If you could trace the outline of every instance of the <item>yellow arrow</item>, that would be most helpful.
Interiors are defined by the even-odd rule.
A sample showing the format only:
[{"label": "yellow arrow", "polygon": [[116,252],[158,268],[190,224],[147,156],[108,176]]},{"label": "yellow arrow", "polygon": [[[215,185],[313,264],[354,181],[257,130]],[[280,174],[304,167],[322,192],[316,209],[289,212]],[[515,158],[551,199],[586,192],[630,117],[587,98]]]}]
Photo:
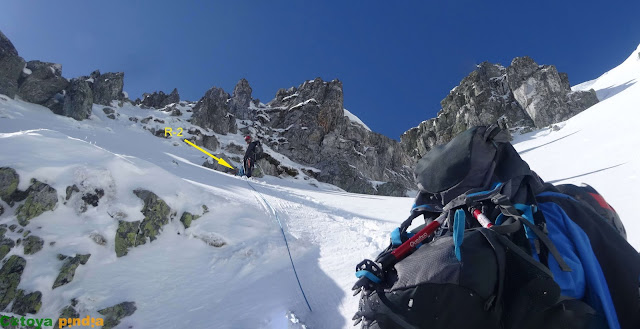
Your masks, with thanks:
[{"label": "yellow arrow", "polygon": [[211,157],[215,160],[221,165],[227,167],[231,169],[234,169],[234,167],[233,167],[227,163],[224,159],[215,157],[203,149],[186,139],[184,139],[184,142],[194,147],[207,155]]}]

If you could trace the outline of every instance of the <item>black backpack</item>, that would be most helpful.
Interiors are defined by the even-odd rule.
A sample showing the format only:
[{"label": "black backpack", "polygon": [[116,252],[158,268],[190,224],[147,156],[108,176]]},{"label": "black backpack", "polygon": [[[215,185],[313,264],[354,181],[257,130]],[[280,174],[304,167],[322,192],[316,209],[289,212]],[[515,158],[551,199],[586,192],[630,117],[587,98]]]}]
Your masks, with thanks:
[{"label": "black backpack", "polygon": [[254,152],[256,159],[261,159],[263,155],[263,148],[261,144],[261,142],[257,141],[257,143],[255,146]]},{"label": "black backpack", "polygon": [[[618,231],[619,218],[611,220],[601,215],[590,200],[579,197],[585,193],[598,202],[591,192],[599,196],[595,189],[567,185],[555,187],[539,178],[519,156],[508,140],[507,134],[495,126],[474,128],[462,133],[447,144],[433,149],[417,164],[416,175],[420,189],[409,218],[392,233],[390,246],[373,261],[365,260],[356,266],[357,282],[353,289],[361,293],[359,308],[353,320],[367,328],[640,328],[640,298],[638,288],[640,273],[640,256]],[[422,215],[426,223],[412,231],[408,230],[414,219]]]}]

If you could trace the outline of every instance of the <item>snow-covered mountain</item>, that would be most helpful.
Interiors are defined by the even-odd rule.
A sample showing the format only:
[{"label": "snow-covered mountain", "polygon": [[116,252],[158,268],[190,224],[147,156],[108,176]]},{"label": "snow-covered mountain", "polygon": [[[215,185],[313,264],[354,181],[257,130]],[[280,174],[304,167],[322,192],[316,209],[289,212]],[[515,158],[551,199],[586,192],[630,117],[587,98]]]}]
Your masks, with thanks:
[{"label": "snow-covered mountain", "polygon": [[[54,114],[45,107],[0,95],[0,250],[3,254],[0,303],[6,315],[26,314],[26,318],[86,317],[103,318],[119,328],[348,328],[358,300],[351,296],[355,263],[374,256],[388,244],[388,233],[407,217],[413,198],[354,194],[316,180],[310,172],[315,168],[303,165],[266,145],[267,152],[283,167],[297,170],[299,175],[266,176],[254,182],[201,166],[208,157],[181,141],[182,137],[215,146],[236,166],[242,154],[233,152],[245,129],[259,135],[260,131],[256,120],[237,118],[237,134],[197,133],[189,121],[196,105],[191,102],[173,103],[172,107],[145,110],[131,104],[93,105],[90,118],[82,121]],[[562,124],[515,137],[516,148],[542,178],[555,182],[588,183],[600,191],[623,218],[631,245],[640,250],[640,227],[634,212],[640,166],[640,135],[635,127],[640,103],[640,69],[639,47],[624,63],[595,80],[573,87],[577,90],[594,88],[601,101]],[[262,120],[276,120],[279,112],[295,107],[298,88],[280,92],[275,103],[253,105],[271,115]],[[162,137],[166,126],[183,129],[184,136]],[[293,271],[292,260],[312,312],[307,307]],[[357,117],[347,117],[354,125],[366,127]]]}]

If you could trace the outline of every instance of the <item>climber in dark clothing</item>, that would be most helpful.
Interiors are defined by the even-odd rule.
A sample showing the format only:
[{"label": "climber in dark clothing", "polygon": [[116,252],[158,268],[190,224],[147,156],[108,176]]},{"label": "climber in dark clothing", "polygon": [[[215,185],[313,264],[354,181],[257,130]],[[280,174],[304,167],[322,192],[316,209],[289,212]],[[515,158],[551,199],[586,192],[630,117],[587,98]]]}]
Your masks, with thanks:
[{"label": "climber in dark clothing", "polygon": [[248,145],[243,161],[244,173],[247,177],[251,177],[253,168],[257,159],[257,156],[261,149],[260,141],[252,141],[251,136],[245,136],[245,140]]}]

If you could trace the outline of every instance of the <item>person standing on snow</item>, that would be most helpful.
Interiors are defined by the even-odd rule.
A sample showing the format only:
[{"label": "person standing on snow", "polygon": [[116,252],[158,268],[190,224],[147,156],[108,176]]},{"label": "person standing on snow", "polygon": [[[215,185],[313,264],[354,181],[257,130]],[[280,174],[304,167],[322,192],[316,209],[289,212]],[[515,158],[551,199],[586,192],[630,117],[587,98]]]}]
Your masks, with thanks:
[{"label": "person standing on snow", "polygon": [[252,141],[252,137],[249,135],[245,137],[245,140],[248,145],[247,149],[245,153],[243,162],[244,174],[248,177],[252,177],[252,172],[257,156],[261,149],[260,141]]}]

